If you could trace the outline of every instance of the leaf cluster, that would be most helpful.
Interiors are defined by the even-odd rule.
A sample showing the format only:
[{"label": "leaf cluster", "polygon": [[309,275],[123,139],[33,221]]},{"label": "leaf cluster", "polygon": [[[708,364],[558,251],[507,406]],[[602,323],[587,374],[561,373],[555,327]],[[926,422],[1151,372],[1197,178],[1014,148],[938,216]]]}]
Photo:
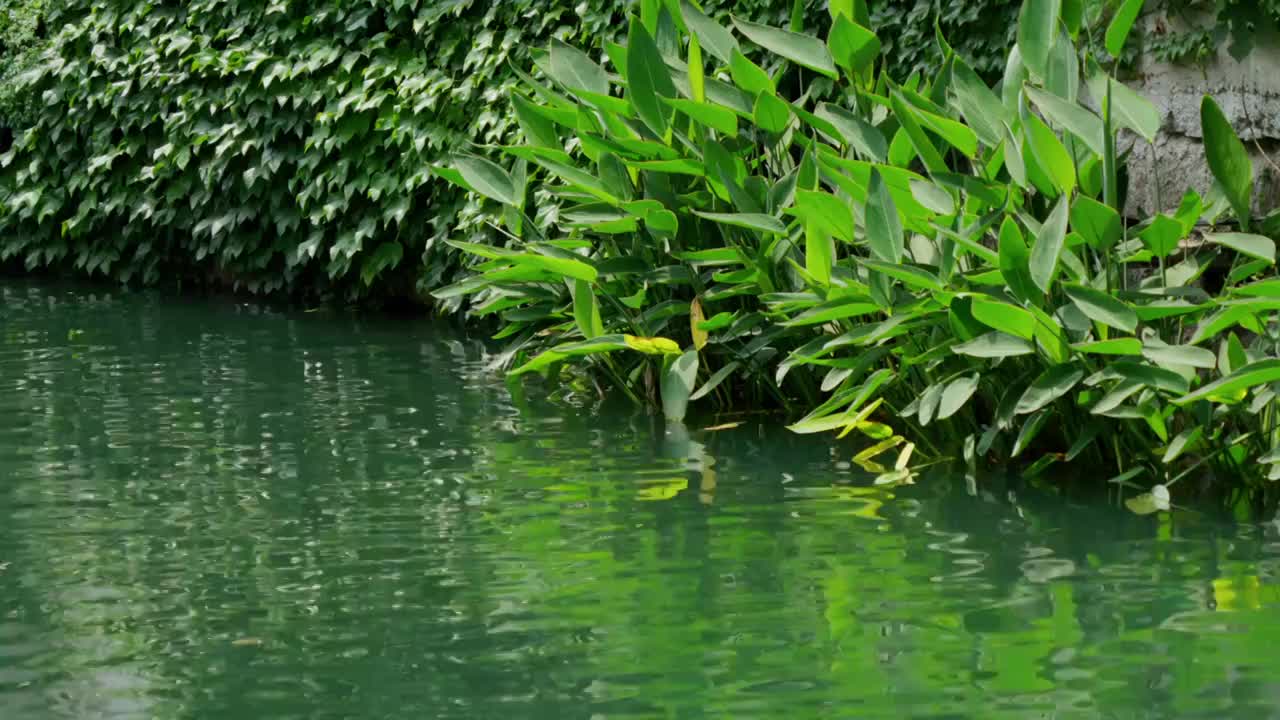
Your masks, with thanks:
[{"label": "leaf cluster", "polygon": [[[60,267],[130,282],[217,283],[259,293],[308,293],[355,299],[371,296],[421,296],[457,273],[462,259],[444,239],[490,241],[488,209],[430,175],[427,165],[460,148],[506,143],[518,126],[506,100],[521,68],[552,38],[587,44],[611,37],[622,18],[623,5],[603,0],[545,3],[466,0],[351,0],[318,4],[284,0],[198,0],[180,3],[144,3],[127,0],[67,0],[61,3],[49,51],[13,85],[38,104],[0,160],[0,259],[33,268]],[[749,16],[772,23],[790,16],[790,2],[737,2]],[[44,1],[15,4],[25,38]]]},{"label": "leaf cluster", "polygon": [[[908,482],[912,442],[969,460],[1031,458],[1033,471],[1080,457],[1113,468],[1126,483],[1143,473],[1166,483],[1209,462],[1246,477],[1280,477],[1276,393],[1280,386],[1280,306],[1274,241],[1249,231],[1248,203],[1253,181],[1247,153],[1211,98],[1204,99],[1206,150],[1219,187],[1207,198],[1188,191],[1177,211],[1130,226],[1121,217],[1116,137],[1121,128],[1154,142],[1160,117],[1150,102],[1103,71],[1082,41],[1087,19],[1060,0],[1025,0],[1001,82],[993,88],[939,36],[940,71],[898,83],[876,62],[883,45],[861,0],[830,3],[831,28],[820,36],[736,18],[719,24],[688,0],[663,0],[656,13],[631,17],[625,43],[607,43],[599,56],[556,42],[536,62],[548,81],[527,77],[513,98],[525,142],[503,147],[509,167],[469,154],[434,169],[441,177],[504,206],[508,246],[454,243],[480,261],[464,279],[436,292],[441,298],[472,297],[476,315],[497,317],[513,375],[543,374],[575,392],[590,391],[574,368],[680,420],[688,407],[777,404],[802,417],[795,431],[858,433],[870,444],[857,458],[874,469],[877,455],[902,446],[885,482]],[[1142,5],[1128,0],[1096,32],[1113,56],[1124,46]],[[1216,222],[1233,207],[1241,231],[1209,233],[1203,246],[1185,246],[1198,224]],[[1226,266],[1222,290],[1211,293],[1200,280],[1211,266]],[[757,63],[743,52],[752,46],[765,51]]]}]

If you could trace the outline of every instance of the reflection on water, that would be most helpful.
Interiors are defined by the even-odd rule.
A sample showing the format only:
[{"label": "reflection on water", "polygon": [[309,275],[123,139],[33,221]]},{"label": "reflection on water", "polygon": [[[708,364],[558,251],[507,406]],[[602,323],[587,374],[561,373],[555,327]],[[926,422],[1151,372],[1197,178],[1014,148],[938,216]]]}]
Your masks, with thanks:
[{"label": "reflection on water", "polygon": [[286,718],[1207,717],[1275,717],[1280,707],[1280,534],[1275,526],[1225,526],[1193,512],[1139,518],[1102,499],[1072,500],[1042,488],[931,477],[908,487],[874,488],[847,462],[856,450],[750,423],[719,432],[670,428],[628,409],[514,404],[477,345],[415,322],[376,321],[8,282],[0,291],[0,712],[5,720],[56,718]]}]

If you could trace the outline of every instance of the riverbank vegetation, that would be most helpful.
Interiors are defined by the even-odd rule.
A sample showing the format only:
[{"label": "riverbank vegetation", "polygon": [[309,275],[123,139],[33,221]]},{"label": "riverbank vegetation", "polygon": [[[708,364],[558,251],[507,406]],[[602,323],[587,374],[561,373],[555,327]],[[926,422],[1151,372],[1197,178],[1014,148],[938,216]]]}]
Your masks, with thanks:
[{"label": "riverbank vegetation", "polygon": [[1155,141],[1159,111],[1115,77],[1142,1],[1031,0],[1010,9],[1009,39],[961,9],[935,14],[926,26],[857,0],[738,3],[641,0],[626,17],[611,3],[357,3],[306,10],[281,3],[193,2],[174,8],[101,0],[61,6],[53,46],[22,87],[45,106],[0,161],[0,258],[35,268],[68,266],[134,283],[165,278],[229,284],[256,292],[426,296],[496,332],[500,365],[517,378],[542,375],[550,392],[623,394],[680,422],[688,412],[781,407],[802,433],[831,432],[860,438],[856,460],[888,483],[909,481],[921,461],[961,457],[970,469],[1013,459],[1036,472],[1074,461],[1108,469],[1118,482],[1169,485],[1197,471],[1261,481],[1280,477],[1275,391],[1280,390],[1280,286],[1270,220],[1250,217],[1253,174],[1247,154],[1213,99],[1203,101],[1203,133],[1217,185],[1206,197],[1189,191],[1172,211],[1134,222],[1124,217],[1125,143]]},{"label": "riverbank vegetation", "polygon": [[[972,467],[991,459],[1027,458],[1035,470],[1072,459],[1114,469],[1115,480],[1162,483],[1152,502],[1165,501],[1164,486],[1207,466],[1224,475],[1256,479],[1280,478],[1275,392],[1280,376],[1274,243],[1251,224],[1252,171],[1246,152],[1211,97],[1202,104],[1206,152],[1218,184],[1208,198],[1189,191],[1175,211],[1131,225],[1123,221],[1117,137],[1124,131],[1151,143],[1159,128],[1159,113],[1076,45],[1082,34],[1098,34],[1118,57],[1141,3],[1131,1],[1105,17],[1086,18],[1073,3],[1027,0],[1000,87],[994,90],[938,35],[945,62],[938,74],[895,82],[877,63],[880,44],[861,2],[831,3],[832,27],[824,38],[735,18],[724,26],[684,1],[631,19],[626,44],[606,44],[605,66],[568,44],[556,43],[534,61],[548,82],[527,78],[513,99],[525,142],[501,148],[512,160],[508,168],[465,154],[437,173],[503,206],[508,247],[453,243],[484,261],[460,282],[435,292],[441,298],[472,295],[476,315],[499,317],[514,376],[538,373],[575,382],[570,367],[681,419],[689,401],[711,407],[777,404],[804,416],[792,429],[866,436],[858,460],[892,482],[909,480],[912,452],[962,455]],[[754,63],[741,50],[749,44],[768,50],[768,59]]]}]

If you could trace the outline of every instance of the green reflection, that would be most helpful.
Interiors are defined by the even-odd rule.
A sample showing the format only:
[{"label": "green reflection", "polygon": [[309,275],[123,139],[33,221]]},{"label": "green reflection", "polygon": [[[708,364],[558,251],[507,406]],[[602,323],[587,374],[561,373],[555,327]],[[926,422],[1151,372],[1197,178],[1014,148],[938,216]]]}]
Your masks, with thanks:
[{"label": "green reflection", "polygon": [[1280,698],[1279,537],[1275,526],[1225,525],[1188,510],[1138,518],[1111,501],[1002,481],[923,476],[913,485],[877,489],[850,461],[850,451],[753,422],[714,432],[599,407],[593,395],[517,410],[475,344],[418,323],[274,312],[246,306],[11,283],[0,291],[0,704],[4,718],[406,718],[1039,717],[1269,717]]}]

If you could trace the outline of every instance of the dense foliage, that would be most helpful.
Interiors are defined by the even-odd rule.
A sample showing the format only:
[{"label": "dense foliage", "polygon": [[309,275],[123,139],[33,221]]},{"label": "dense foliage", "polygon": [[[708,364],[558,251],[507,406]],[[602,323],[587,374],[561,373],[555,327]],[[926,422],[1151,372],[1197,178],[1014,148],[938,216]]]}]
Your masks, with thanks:
[{"label": "dense foliage", "polygon": [[[436,293],[443,298],[472,295],[478,314],[500,317],[514,375],[544,373],[571,392],[595,392],[579,373],[663,408],[669,420],[682,420],[689,402],[725,406],[740,400],[810,411],[794,430],[858,432],[869,440],[858,461],[875,469],[875,456],[902,447],[882,482],[909,481],[913,441],[939,455],[962,452],[973,468],[983,458],[1036,457],[1033,469],[1080,457],[1115,469],[1121,483],[1143,475],[1166,484],[1207,463],[1241,477],[1280,477],[1276,392],[1280,387],[1279,289],[1274,241],[1248,231],[1253,173],[1246,151],[1211,98],[1204,101],[1205,150],[1219,185],[1209,199],[1189,191],[1178,210],[1129,228],[1122,222],[1116,137],[1122,127],[1151,142],[1160,128],[1158,111],[1076,49],[1082,21],[1053,0],[1026,0],[1000,92],[993,89],[944,44],[940,72],[901,86],[876,69],[880,44],[861,1],[832,3],[833,25],[824,39],[736,18],[722,26],[683,0],[676,16],[632,17],[626,45],[606,45],[607,68],[573,46],[556,42],[538,62],[552,84],[528,80],[514,99],[526,142],[507,148],[511,170],[470,154],[436,172],[504,207],[510,247],[454,242],[483,261],[470,276]],[[1142,3],[1128,0],[1096,34],[1118,55]],[[1239,221],[1240,232],[1209,232],[1202,246],[1183,246],[1199,223],[1216,223],[1229,207]],[[754,44],[769,52],[760,65],[741,52]],[[1162,484],[1148,501],[1168,501]]]},{"label": "dense foliage", "polygon": [[[457,254],[440,252],[440,240],[481,231],[476,207],[426,172],[426,163],[466,143],[501,143],[515,126],[506,101],[517,68],[527,66],[530,52],[554,36],[575,42],[607,35],[621,22],[623,5],[603,0],[581,3],[373,0],[315,5],[278,0],[200,1],[168,5],[117,0],[73,0],[66,4],[50,62],[25,91],[44,102],[36,124],[18,138],[0,176],[0,259],[18,257],[30,267],[65,264],[124,280],[156,281],[164,271],[194,282],[211,279],[262,292],[332,285],[346,295],[359,295],[375,278],[386,295],[439,285]],[[733,3],[749,15],[772,23],[789,17],[791,4],[776,2]]]},{"label": "dense foliage", "polygon": [[[382,0],[312,5],[267,0],[200,1],[169,6],[128,0],[72,0],[64,3],[49,64],[28,84],[16,81],[36,55],[33,39],[47,0],[8,1],[0,29],[7,59],[13,47],[31,48],[0,77],[0,115],[9,109],[14,127],[34,126],[0,162],[0,259],[18,259],[31,268],[66,265],[126,281],[228,282],[257,293],[319,288],[353,298],[369,291],[400,296],[439,286],[457,270],[458,257],[440,242],[446,238],[489,239],[480,208],[427,174],[425,165],[469,143],[494,144],[509,140],[515,124],[506,102],[517,73],[551,37],[579,44],[610,40],[625,25],[623,11],[629,5],[652,15],[659,2],[621,3],[605,0],[572,3]],[[935,17],[984,72],[997,72],[1011,11],[992,1],[939,8],[923,0],[876,2],[876,19],[897,43],[891,57],[895,72],[932,68],[938,59],[931,40]],[[708,0],[703,7],[716,18],[728,11],[772,25],[789,23],[796,9],[790,0]],[[824,1],[800,3],[798,20],[818,31],[828,22]],[[30,98],[42,100],[32,116]]]},{"label": "dense foliage", "polygon": [[35,100],[29,92],[23,91],[18,77],[33,67],[46,44],[42,20],[45,16],[48,0],[0,0],[0,137],[0,151],[8,145],[7,132],[15,128],[22,128],[34,121],[35,113]]},{"label": "dense foliage", "polygon": [[979,74],[989,79],[998,78],[1004,67],[1004,61],[1008,48],[1013,45],[1018,11],[1018,4],[1000,0],[977,0],[969,2],[940,3],[935,0],[891,0],[868,3],[871,25],[884,44],[883,61],[892,77],[905,78],[915,72],[926,74],[934,72],[944,60],[935,39],[935,27],[939,28],[953,45],[956,53],[967,59]]},{"label": "dense foliage", "polygon": [[1240,59],[1249,54],[1257,44],[1260,34],[1274,32],[1280,22],[1280,0],[1164,0],[1156,5],[1167,16],[1182,21],[1183,28],[1170,28],[1161,23],[1144,36],[1144,47],[1156,57],[1170,62],[1204,62],[1216,56],[1220,48],[1226,47],[1234,58]]}]

